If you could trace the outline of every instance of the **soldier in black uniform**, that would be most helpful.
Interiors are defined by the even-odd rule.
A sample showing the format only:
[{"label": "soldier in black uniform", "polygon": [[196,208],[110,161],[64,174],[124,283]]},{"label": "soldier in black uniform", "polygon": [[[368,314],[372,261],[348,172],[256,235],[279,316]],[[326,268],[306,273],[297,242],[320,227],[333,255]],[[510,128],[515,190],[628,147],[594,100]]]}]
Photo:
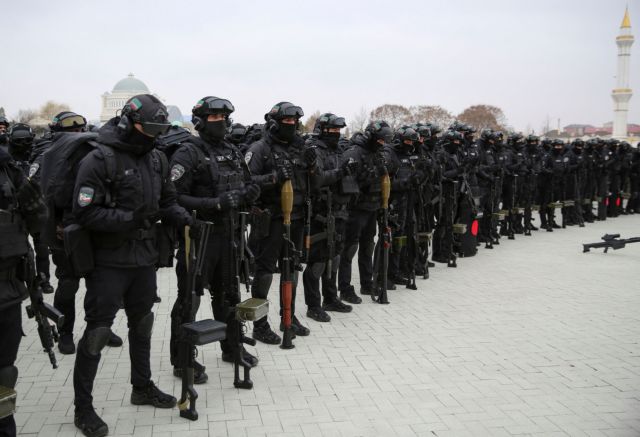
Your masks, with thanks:
[{"label": "soldier in black uniform", "polygon": [[549,197],[550,201],[547,205],[547,232],[562,227],[555,222],[555,210],[549,203],[563,202],[565,194],[564,184],[568,158],[564,156],[564,142],[558,138],[552,141],[552,147],[550,155],[546,157],[546,161],[543,165],[543,170],[551,176],[551,182],[549,188]]},{"label": "soldier in black uniform", "polygon": [[439,155],[442,172],[441,213],[434,233],[433,252],[432,261],[446,263],[451,267],[455,267],[453,226],[458,216],[458,206],[460,194],[460,187],[464,180],[465,169],[461,164],[458,153],[463,141],[462,134],[456,131],[448,130],[443,136],[441,143],[444,151]]},{"label": "soldier in black uniform", "polygon": [[595,148],[598,141],[596,138],[591,138],[585,142],[584,155],[584,164],[583,175],[580,188],[583,196],[582,203],[583,214],[584,220],[588,223],[593,223],[596,217],[593,213],[593,206],[592,202],[596,199],[596,190],[597,186],[595,164]]},{"label": "soldier in black uniform", "polygon": [[582,200],[581,179],[584,175],[582,174],[585,166],[583,153],[584,143],[583,139],[575,139],[564,154],[568,158],[567,165],[567,172],[565,178],[565,200],[574,201],[574,205],[566,207],[567,225],[577,225],[584,227],[583,211],[581,205]]},{"label": "soldier in black uniform", "polygon": [[[239,212],[247,209],[260,195],[259,185],[252,184],[248,169],[238,148],[224,139],[226,134],[230,115],[235,109],[229,100],[210,96],[200,99],[192,109],[192,122],[200,137],[191,137],[173,154],[170,164],[172,180],[175,186],[179,204],[189,211],[196,211],[198,219],[214,222],[205,254],[204,271],[196,287],[197,294],[202,296],[203,288],[208,288],[211,295],[211,303],[215,320],[227,323],[228,330],[232,329],[229,319],[234,316],[230,309],[238,303],[236,290],[233,289],[234,273],[233,244],[239,244],[240,230]],[[180,377],[178,331],[183,321],[182,303],[186,294],[190,292],[187,288],[188,275],[186,263],[184,238],[180,238],[176,269],[178,281],[178,296],[172,310],[171,351],[171,362],[174,366],[174,375]],[[233,362],[235,345],[224,339],[221,343],[223,361]],[[194,380],[197,384],[206,382],[207,376],[202,365],[196,362]],[[254,366],[258,363],[258,359],[244,350],[244,358]],[[232,332],[227,332],[227,339],[232,339]]]},{"label": "soldier in black uniform", "polygon": [[[409,269],[414,267],[415,259],[415,247],[414,242],[410,242],[415,236],[415,203],[416,199],[415,192],[424,179],[424,173],[416,169],[417,156],[415,150],[419,142],[419,135],[412,127],[404,126],[396,131],[393,144],[385,146],[385,156],[387,164],[387,169],[392,176],[390,204],[393,212],[392,233],[393,237],[392,252],[389,261],[388,280],[400,285],[407,285],[409,280]],[[410,244],[413,246],[408,250]]]},{"label": "soldier in black uniform", "polygon": [[491,235],[491,226],[493,218],[493,205],[496,194],[494,173],[496,168],[495,159],[493,152],[494,136],[492,129],[486,128],[481,131],[480,136],[476,142],[476,146],[479,156],[479,161],[476,174],[477,174],[478,183],[480,198],[480,207],[483,213],[480,223],[478,237],[478,241],[486,243],[486,248],[493,249],[493,239]]},{"label": "soldier in black uniform", "polygon": [[[28,234],[38,233],[46,216],[46,209],[36,185],[27,180],[26,176],[12,159],[5,148],[0,147],[0,345],[0,385],[14,389],[19,370],[14,366],[22,334],[21,317],[21,303],[27,295],[24,273],[25,269],[24,263],[29,249]],[[0,436],[16,436],[16,427],[13,415],[0,419]]]},{"label": "soldier in black uniform", "polygon": [[346,126],[345,119],[330,113],[319,115],[314,127],[314,135],[307,140],[307,159],[316,161],[317,171],[312,180],[312,205],[313,210],[310,229],[311,245],[303,278],[305,301],[308,307],[307,316],[319,322],[329,322],[330,318],[326,311],[350,312],[352,307],[343,303],[337,295],[337,274],[340,258],[344,245],[348,204],[358,193],[358,187],[353,175],[357,169],[357,163],[353,160],[344,160],[338,145],[340,138],[340,130]]},{"label": "soldier in black uniform", "polygon": [[[21,168],[24,174],[30,176],[30,159],[34,143],[35,135],[28,124],[20,123],[16,123],[11,128],[8,135],[9,139],[8,151],[17,165]],[[38,279],[43,293],[49,294],[53,292],[53,288],[49,281],[50,275],[49,270],[50,266],[49,259],[49,252],[47,247],[42,240],[39,233],[33,234]]]},{"label": "soldier in black uniform", "polygon": [[[314,168],[308,168],[302,156],[305,143],[297,133],[299,121],[304,114],[301,108],[288,102],[279,102],[265,116],[266,123],[262,138],[252,144],[245,158],[253,179],[261,188],[261,193],[252,222],[252,236],[255,240],[255,258],[256,268],[252,286],[252,297],[267,299],[273,276],[282,257],[284,245],[284,228],[281,201],[281,191],[283,183],[288,180],[292,181],[294,193],[293,211],[291,217],[291,238],[297,250],[301,249],[303,240],[305,204],[309,174]],[[271,329],[266,316],[254,322],[253,338],[266,344],[279,344],[282,338]],[[295,315],[295,299],[298,272],[294,272],[292,308],[292,327],[295,335],[304,336],[309,335],[309,329],[303,326]],[[281,322],[280,329],[284,329]]]},{"label": "soldier in black uniform", "polygon": [[529,135],[526,139],[526,146],[524,152],[524,160],[523,193],[524,219],[524,231],[525,235],[531,235],[531,231],[536,231],[540,229],[533,224],[532,208],[537,199],[538,184],[537,183],[540,171],[541,160],[539,146],[539,137],[535,135]]},{"label": "soldier in black uniform", "polygon": [[353,304],[358,304],[362,301],[351,284],[352,261],[357,251],[361,290],[362,294],[371,294],[373,287],[373,268],[374,238],[376,234],[376,218],[381,206],[381,178],[387,172],[383,149],[384,145],[391,141],[393,132],[385,121],[375,121],[368,124],[363,134],[357,133],[352,138],[352,145],[343,155],[345,159],[352,159],[357,162],[358,168],[356,179],[359,186],[360,194],[350,209],[346,227],[346,236],[344,248],[341,254],[338,275],[338,288],[341,294],[341,299]]},{"label": "soldier in black uniform", "polygon": [[175,189],[169,177],[169,166],[164,154],[154,149],[154,138],[168,131],[169,127],[167,108],[154,96],[145,94],[132,97],[124,106],[121,117],[115,117],[100,129],[97,141],[101,146],[87,155],[81,162],[75,184],[73,211],[77,221],[90,235],[95,267],[85,278],[87,291],[84,302],[87,326],[78,346],[74,371],[75,411],[75,424],[87,436],[102,436],[108,434],[108,428],[93,408],[92,390],[102,350],[108,341],[115,316],[122,304],[128,319],[132,393],[131,402],[135,405],[152,405],[159,408],[173,408],[176,404],[175,398],[159,390],[151,380],[150,359],[151,338],[154,316],[151,311],[156,293],[156,264],[159,258],[156,242],[156,220],[162,219],[178,227],[188,224],[197,229],[189,214],[177,204]]},{"label": "soldier in black uniform", "polygon": [[10,125],[10,124],[6,117],[2,116],[0,116],[0,148],[4,148],[5,152],[7,152],[6,145],[7,147],[8,141],[8,132]]},{"label": "soldier in black uniform", "polygon": [[[66,322],[60,328],[60,339],[58,343],[59,351],[63,354],[75,354],[75,345],[73,339],[73,333],[76,313],[75,300],[79,287],[80,278],[75,276],[64,248],[62,228],[74,222],[72,211],[72,202],[69,202],[68,208],[62,211],[50,211],[50,220],[53,218],[59,231],[52,235],[45,242],[44,233],[42,239],[33,238],[37,256],[38,250],[38,240],[51,253],[53,262],[56,267],[55,272],[58,282],[54,298],[54,306],[63,313]],[[55,116],[49,126],[50,131],[36,145],[32,153],[32,161],[29,173],[30,179],[40,183],[41,171],[45,152],[51,148],[56,147],[59,141],[64,140],[66,136],[76,134],[85,131],[87,123],[85,117],[70,111],[63,111]],[[122,339],[112,331],[107,345],[111,347],[120,347],[123,343]]]}]

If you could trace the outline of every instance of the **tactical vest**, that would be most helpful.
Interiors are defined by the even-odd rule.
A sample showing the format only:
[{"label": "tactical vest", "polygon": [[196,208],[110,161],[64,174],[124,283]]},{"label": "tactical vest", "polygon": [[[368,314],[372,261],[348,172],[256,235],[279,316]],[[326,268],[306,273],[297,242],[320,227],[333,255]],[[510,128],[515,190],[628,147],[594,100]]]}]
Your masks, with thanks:
[{"label": "tactical vest", "polygon": [[237,150],[226,148],[223,150],[212,150],[199,145],[195,145],[191,148],[197,153],[198,168],[204,167],[209,172],[213,187],[199,186],[194,187],[194,194],[199,197],[218,197],[227,192],[235,190],[240,190],[244,188],[244,160]]}]

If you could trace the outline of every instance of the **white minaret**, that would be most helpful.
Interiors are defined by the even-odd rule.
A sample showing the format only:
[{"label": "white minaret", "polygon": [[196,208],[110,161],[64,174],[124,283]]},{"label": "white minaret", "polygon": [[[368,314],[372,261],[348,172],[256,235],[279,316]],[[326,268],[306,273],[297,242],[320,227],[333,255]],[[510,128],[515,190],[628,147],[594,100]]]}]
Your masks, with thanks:
[{"label": "white minaret", "polygon": [[613,131],[612,136],[615,138],[627,138],[627,122],[628,104],[633,92],[629,87],[629,76],[631,47],[635,39],[631,34],[631,26],[627,8],[620,28],[620,34],[616,39],[616,43],[618,47],[618,53],[617,76],[616,88],[612,91],[612,97],[614,101],[614,112]]}]

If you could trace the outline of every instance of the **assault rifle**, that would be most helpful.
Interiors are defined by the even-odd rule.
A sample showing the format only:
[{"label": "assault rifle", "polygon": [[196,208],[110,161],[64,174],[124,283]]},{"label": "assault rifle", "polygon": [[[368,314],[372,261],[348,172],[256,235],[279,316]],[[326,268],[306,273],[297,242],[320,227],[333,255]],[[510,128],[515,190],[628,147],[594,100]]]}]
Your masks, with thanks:
[{"label": "assault rifle", "polygon": [[[198,413],[196,409],[196,402],[198,394],[194,387],[194,365],[196,353],[196,346],[226,339],[226,324],[212,319],[207,319],[195,322],[196,309],[194,304],[197,300],[196,284],[201,275],[205,257],[207,245],[210,233],[211,223],[202,221],[198,232],[192,232],[189,226],[185,226],[185,250],[187,273],[187,283],[186,292],[183,298],[182,311],[182,324],[179,329],[179,365],[181,369],[182,380],[181,397],[178,402],[178,406],[181,417],[194,421],[198,419]],[[196,215],[194,210],[192,217],[195,221]]]},{"label": "assault rifle", "polygon": [[604,253],[607,253],[609,248],[611,248],[614,250],[618,250],[624,248],[627,244],[640,242],[640,237],[636,237],[625,239],[620,239],[620,234],[606,234],[601,238],[604,242],[599,242],[593,243],[583,244],[583,253],[590,252],[590,248],[604,248]]},{"label": "assault rifle", "polygon": [[391,244],[391,229],[389,225],[389,201],[391,185],[389,176],[387,172],[382,176],[381,187],[381,210],[378,219],[378,241],[376,247],[375,261],[374,266],[373,288],[371,296],[372,300],[381,304],[388,304],[387,290],[389,251]]},{"label": "assault rifle", "polygon": [[[244,322],[257,320],[267,315],[268,311],[268,303],[265,299],[251,298],[241,302],[241,283],[245,284],[247,293],[250,293],[249,286],[250,281],[249,272],[250,259],[252,255],[246,243],[246,222],[247,212],[240,212],[239,241],[233,238],[231,248],[231,259],[233,260],[234,276],[233,286],[229,300],[235,304],[234,315],[228,319],[231,329],[229,329],[229,341],[234,349],[234,388],[250,389],[254,386],[250,378],[250,370],[252,366],[244,359],[244,344],[255,346],[256,340],[244,335],[245,329]],[[235,233],[235,213],[231,212],[231,231]],[[240,379],[240,367],[243,367],[243,379]]]},{"label": "assault rifle", "polygon": [[[43,350],[48,354],[51,365],[55,369],[58,367],[56,357],[53,349],[54,345],[59,339],[58,328],[64,324],[65,318],[63,314],[55,308],[44,301],[41,288],[37,279],[36,272],[33,249],[29,246],[24,265],[24,276],[28,290],[31,304],[26,307],[26,312],[29,318],[36,319],[38,333]],[[53,321],[54,325],[49,324],[49,320]]]}]

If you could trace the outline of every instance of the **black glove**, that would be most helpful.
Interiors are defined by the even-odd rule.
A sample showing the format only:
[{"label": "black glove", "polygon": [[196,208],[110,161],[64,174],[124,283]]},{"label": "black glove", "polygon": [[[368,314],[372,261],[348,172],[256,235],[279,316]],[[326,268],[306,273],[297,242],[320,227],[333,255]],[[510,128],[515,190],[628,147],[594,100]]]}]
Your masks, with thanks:
[{"label": "black glove", "polygon": [[16,194],[17,199],[19,204],[25,211],[34,211],[39,208],[42,203],[40,190],[39,185],[27,179],[24,184],[19,188]]},{"label": "black glove", "polygon": [[352,175],[356,173],[358,168],[358,162],[353,159],[354,158],[350,158],[342,164],[340,169],[344,176],[345,175]]},{"label": "black glove", "polygon": [[260,196],[261,191],[260,187],[256,184],[248,184],[245,188],[244,192],[243,197],[244,202],[248,204],[253,204]]},{"label": "black glove", "polygon": [[201,237],[202,233],[202,229],[204,225],[204,222],[200,220],[191,218],[188,223],[189,227],[189,237],[194,240],[199,240]]},{"label": "black glove", "polygon": [[285,163],[277,168],[277,179],[279,183],[283,183],[284,181],[289,180],[292,178],[293,172],[292,168],[290,164],[291,163]]},{"label": "black glove", "polygon": [[220,196],[218,201],[217,210],[226,210],[233,209],[237,208],[240,202],[240,198],[241,194],[238,190],[234,190],[225,193]]},{"label": "black glove", "polygon": [[317,161],[317,149],[315,146],[311,146],[306,148],[303,153],[303,158],[308,168],[309,167],[314,167]]},{"label": "black glove", "polygon": [[133,212],[133,221],[137,227],[142,228],[148,228],[150,225],[148,219],[149,213],[149,209],[146,204],[144,204],[137,207]]}]

